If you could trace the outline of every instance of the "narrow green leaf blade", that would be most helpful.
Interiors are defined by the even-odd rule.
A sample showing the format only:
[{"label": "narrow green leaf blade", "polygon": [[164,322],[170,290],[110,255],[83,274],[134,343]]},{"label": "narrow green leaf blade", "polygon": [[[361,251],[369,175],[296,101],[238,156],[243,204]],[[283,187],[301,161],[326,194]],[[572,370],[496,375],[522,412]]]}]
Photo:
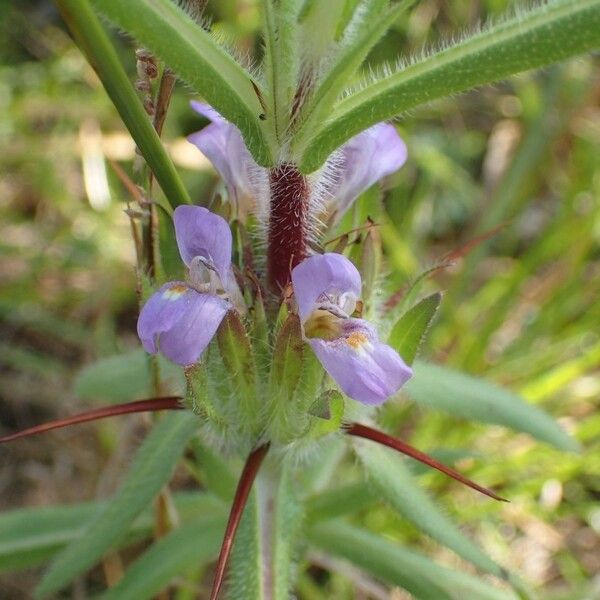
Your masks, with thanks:
[{"label": "narrow green leaf blade", "polygon": [[[148,354],[142,349],[136,349],[125,353],[102,358],[86,366],[77,374],[74,384],[74,392],[78,397],[86,400],[103,401],[113,403],[127,402],[139,398],[152,396],[152,379]],[[180,368],[159,355],[158,358],[163,388],[174,394],[182,394],[185,389],[185,382]]]},{"label": "narrow green leaf blade", "polygon": [[[88,0],[56,0],[57,5],[65,21],[80,47],[92,65],[130,133],[160,185],[169,203],[173,206],[192,203],[189,196],[171,160],[163,146],[119,60],[114,48],[91,7]],[[165,210],[171,211],[170,205],[164,205]]]},{"label": "narrow green leaf blade", "polygon": [[275,129],[275,136],[278,141],[282,142],[287,132],[291,116],[293,98],[295,94],[299,67],[298,28],[297,20],[299,15],[300,5],[300,0],[263,0],[262,5],[265,52],[264,64],[268,85],[268,99],[270,106],[270,113],[267,117],[266,122]]},{"label": "narrow green leaf blade", "polygon": [[[67,545],[80,537],[91,520],[106,507],[107,502],[89,502],[74,505],[54,506],[13,510],[0,514],[0,571],[13,571],[36,565],[50,558]],[[218,499],[208,493],[179,493],[174,495],[175,505],[182,524],[199,514],[214,515],[223,510],[223,506]],[[153,508],[149,507],[132,524],[122,544],[126,544],[139,538],[144,538],[152,533],[154,521]]]},{"label": "narrow green leaf blade", "polygon": [[420,554],[406,549],[384,538],[362,529],[338,521],[327,523],[321,523],[308,531],[309,540],[319,549],[349,561],[360,568],[391,584],[402,587],[421,600],[446,599],[458,600],[464,598],[483,600],[515,600],[515,596],[510,592],[495,588],[472,576],[441,566]]},{"label": "narrow green leaf blade", "polygon": [[62,588],[79,574],[92,566],[125,536],[130,525],[154,497],[167,480],[189,441],[195,432],[198,424],[195,416],[187,412],[166,414],[146,438],[139,449],[124,483],[110,503],[97,516],[89,525],[78,539],[68,546],[55,560],[45,575],[36,591],[36,597],[43,597]]},{"label": "narrow green leaf blade", "polygon": [[218,517],[202,517],[174,530],[156,543],[130,566],[123,577],[116,585],[100,596],[101,600],[142,600],[153,598],[172,581],[174,577],[211,561],[217,556],[225,527],[226,515]]},{"label": "narrow green leaf blade", "polygon": [[598,48],[600,44],[600,0],[553,0],[538,5],[527,11],[517,11],[515,16],[465,40],[416,62],[351,95],[339,103],[333,114],[316,135],[305,136],[303,131],[298,132],[296,150],[301,156],[300,169],[307,174],[317,169],[333,151],[353,136],[376,123],[393,117],[439,98],[503,79],[513,74],[553,63]]},{"label": "narrow green leaf blade", "polygon": [[390,9],[386,9],[385,2],[369,2],[357,9],[353,18],[348,26],[348,31],[341,41],[341,47],[328,71],[318,84],[314,94],[300,113],[299,118],[301,125],[302,134],[309,136],[318,129],[320,124],[326,119],[331,112],[333,106],[370,51],[392,25],[399,14],[405,10],[407,2],[402,2]]},{"label": "narrow green leaf blade", "polygon": [[388,339],[388,344],[396,350],[408,365],[412,365],[422,343],[436,314],[442,298],[442,294],[438,292],[424,298],[400,317],[392,329]]},{"label": "narrow green leaf blade", "polygon": [[93,0],[95,6],[113,22],[131,34],[162,60],[185,81],[205,97],[207,101],[225,117],[239,128],[250,151],[259,164],[270,166],[273,158],[273,152],[259,117],[263,110],[257,92],[260,87],[259,83],[219,45],[215,41],[210,34],[197,24],[171,0]]},{"label": "narrow green leaf blade", "polygon": [[414,375],[404,388],[410,397],[422,405],[447,412],[457,417],[500,425],[529,434],[562,450],[571,451],[578,451],[579,447],[576,441],[571,437],[547,414],[535,406],[530,405],[517,395],[487,381],[458,372],[449,368],[418,361],[414,366]]},{"label": "narrow green leaf blade", "polygon": [[244,598],[250,600],[289,600],[293,581],[294,550],[303,522],[302,511],[297,499],[288,465],[273,466],[267,462],[259,473],[255,484],[255,488],[246,507],[239,527],[230,561],[229,576],[228,597],[232,599]]},{"label": "narrow green leaf blade", "polygon": [[504,571],[461,532],[459,528],[445,515],[441,511],[421,488],[404,463],[404,459],[390,450],[368,441],[356,440],[355,448],[369,478],[378,492],[392,507],[426,533],[481,569],[500,577]]},{"label": "narrow green leaf blade", "polygon": [[346,485],[319,493],[309,497],[306,502],[307,517],[307,521],[314,522],[336,518],[359,511],[370,506],[377,500],[377,496],[369,485],[366,482],[362,481],[358,483]]}]

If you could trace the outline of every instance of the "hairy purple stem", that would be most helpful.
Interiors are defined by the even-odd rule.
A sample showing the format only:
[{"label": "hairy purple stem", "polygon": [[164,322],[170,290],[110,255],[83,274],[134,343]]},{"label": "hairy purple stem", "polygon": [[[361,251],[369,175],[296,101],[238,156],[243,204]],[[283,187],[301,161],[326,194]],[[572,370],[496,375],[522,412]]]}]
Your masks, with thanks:
[{"label": "hairy purple stem", "polygon": [[306,177],[300,173],[295,165],[288,163],[284,163],[271,170],[269,174],[270,192],[270,210],[268,232],[267,269],[269,285],[273,292],[280,293],[286,287],[290,280],[291,270],[306,257],[307,245],[307,226],[309,187]]}]

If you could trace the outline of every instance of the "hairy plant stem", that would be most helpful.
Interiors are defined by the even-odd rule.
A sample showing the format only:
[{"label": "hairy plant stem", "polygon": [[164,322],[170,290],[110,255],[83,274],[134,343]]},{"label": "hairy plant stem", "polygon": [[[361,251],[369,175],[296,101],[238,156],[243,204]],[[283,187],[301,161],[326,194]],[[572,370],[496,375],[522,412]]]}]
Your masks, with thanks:
[{"label": "hairy plant stem", "polygon": [[307,249],[307,228],[309,189],[307,178],[299,172],[298,168],[293,163],[283,163],[269,171],[270,197],[270,209],[268,229],[267,269],[269,286],[274,293],[280,294],[290,281],[291,270],[305,258]]},{"label": "hairy plant stem", "polygon": [[274,523],[275,515],[275,509],[279,472],[273,465],[267,463],[257,477],[256,484],[258,509],[260,550],[262,570],[262,580],[263,600],[276,600],[274,557],[275,559],[274,544],[274,536],[277,530]]}]

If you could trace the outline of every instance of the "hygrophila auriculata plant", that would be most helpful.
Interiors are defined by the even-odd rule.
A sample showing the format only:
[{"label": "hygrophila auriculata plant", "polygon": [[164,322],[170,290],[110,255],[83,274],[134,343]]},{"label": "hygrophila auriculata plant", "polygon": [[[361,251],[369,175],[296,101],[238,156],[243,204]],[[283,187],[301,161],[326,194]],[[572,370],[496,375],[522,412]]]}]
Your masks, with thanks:
[{"label": "hygrophila auriculata plant", "polygon": [[[141,152],[133,182],[116,167],[139,207],[129,210],[138,261],[140,312],[137,331],[151,362],[156,397],[95,410],[3,437],[2,442],[67,425],[125,413],[166,410],[178,411],[160,419],[140,448],[125,482],[110,504],[100,506],[77,535],[58,553],[37,590],[40,598],[58,590],[126,540],[149,501],[160,493],[156,522],[171,523],[103,598],[151,598],[177,576],[213,558],[223,534],[210,598],[217,598],[227,573],[229,598],[288,599],[308,548],[343,559],[422,598],[510,598],[510,594],[473,577],[441,566],[390,541],[337,519],[376,500],[373,490],[418,527],[479,568],[519,588],[519,583],[466,537],[414,483],[402,461],[383,445],[420,461],[495,499],[499,496],[376,427],[377,406],[396,397],[413,375],[413,360],[442,298],[435,293],[408,307],[397,295],[382,304],[378,290],[384,260],[376,222],[353,222],[354,203],[368,188],[399,169],[407,159],[407,147],[389,120],[424,103],[594,49],[600,40],[600,3],[595,0],[555,0],[532,6],[439,50],[365,76],[360,71],[371,50],[412,2],[379,0],[263,0],[259,3],[263,21],[262,65],[248,70],[214,37],[201,15],[204,2],[159,0],[55,0],[66,23],[99,76]],[[225,183],[222,198],[208,207],[193,205],[159,139],[177,76],[208,102],[192,101],[192,108],[210,123],[189,138],[211,161]],[[510,425],[568,450],[574,443],[545,414],[505,392],[443,368],[419,364],[410,383],[416,395],[440,385],[449,395],[481,389],[499,402],[486,420]],[[139,41],[137,94],[123,70],[96,13],[108,19]],[[191,447],[206,491],[180,496],[163,488],[186,447]],[[187,278],[172,282],[161,266],[158,224],[171,221]],[[329,486],[347,443],[354,449],[368,481]],[[159,353],[183,369],[186,393],[166,396]],[[183,526],[174,526],[190,506],[198,508]],[[244,461],[236,487],[232,478],[240,460]],[[222,510],[231,501],[228,519]],[[155,179],[163,193],[152,190]]]}]

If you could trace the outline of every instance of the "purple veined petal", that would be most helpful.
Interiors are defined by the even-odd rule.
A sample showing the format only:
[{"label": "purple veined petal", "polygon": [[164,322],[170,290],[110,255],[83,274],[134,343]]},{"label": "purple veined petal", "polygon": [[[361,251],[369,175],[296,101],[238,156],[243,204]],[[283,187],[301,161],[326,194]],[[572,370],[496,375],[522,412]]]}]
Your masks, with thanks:
[{"label": "purple veined petal", "polygon": [[342,216],[360,194],[380,179],[398,170],[405,163],[407,156],[407,148],[394,126],[386,123],[380,123],[354,136],[341,148],[342,164],[338,181],[332,192],[334,198],[332,207],[336,214],[336,221]]},{"label": "purple veined petal", "polygon": [[226,120],[210,106],[193,100],[190,105],[196,111],[213,122],[200,131],[190,135],[187,139],[198,148],[212,163],[226,184],[230,197],[236,205],[244,204],[250,201],[255,201],[257,194],[252,183],[251,172],[260,169],[247,149],[240,132],[237,127]]},{"label": "purple veined petal", "polygon": [[183,366],[195,363],[214,336],[222,320],[230,307],[229,303],[215,295],[199,293],[182,282],[171,282],[162,286],[143,306],[138,320],[137,331],[144,347],[150,353],[160,352],[172,361]]},{"label": "purple veined petal", "polygon": [[199,256],[211,261],[223,282],[228,277],[231,268],[232,236],[229,225],[225,219],[203,207],[184,205],[180,205],[175,210],[173,216],[177,243],[182,260],[189,267],[195,257]]},{"label": "purple veined petal", "polygon": [[349,295],[355,299],[359,298],[361,291],[361,278],[360,274],[352,262],[341,254],[333,253],[327,253],[320,255],[315,255],[306,259],[292,270],[292,285],[301,320],[303,323],[314,309],[320,297],[325,294],[340,296]]},{"label": "purple veined petal", "polygon": [[412,370],[390,346],[380,342],[374,329],[368,322],[358,319],[348,319],[344,325],[345,335],[335,340],[326,340],[315,338],[307,340],[325,369],[347,396],[364,404],[377,405],[382,403],[397,392],[412,376]]}]

